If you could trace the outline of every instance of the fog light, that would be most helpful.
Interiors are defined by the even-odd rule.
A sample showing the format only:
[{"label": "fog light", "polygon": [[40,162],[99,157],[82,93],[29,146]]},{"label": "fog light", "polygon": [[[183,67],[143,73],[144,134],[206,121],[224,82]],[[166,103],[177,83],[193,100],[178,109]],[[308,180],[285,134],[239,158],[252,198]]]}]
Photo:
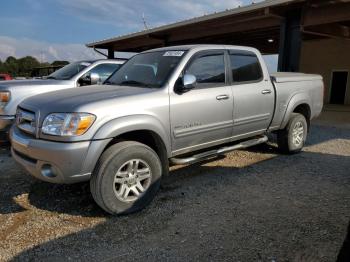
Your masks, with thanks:
[{"label": "fog light", "polygon": [[55,178],[57,176],[56,172],[55,172],[53,167],[49,164],[44,164],[41,168],[41,172],[42,176],[50,178]]}]

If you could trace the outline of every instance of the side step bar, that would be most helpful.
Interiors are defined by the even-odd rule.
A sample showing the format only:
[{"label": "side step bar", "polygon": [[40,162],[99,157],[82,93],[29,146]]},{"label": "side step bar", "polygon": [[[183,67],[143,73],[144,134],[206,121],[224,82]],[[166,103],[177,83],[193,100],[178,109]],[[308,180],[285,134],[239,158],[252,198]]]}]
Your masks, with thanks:
[{"label": "side step bar", "polygon": [[197,154],[186,158],[171,158],[170,161],[173,164],[178,165],[191,164],[202,160],[208,158],[219,155],[224,154],[228,152],[249,147],[267,142],[269,137],[265,136],[261,136],[263,137],[255,138],[250,140],[244,141],[238,144],[231,146],[224,147]]}]

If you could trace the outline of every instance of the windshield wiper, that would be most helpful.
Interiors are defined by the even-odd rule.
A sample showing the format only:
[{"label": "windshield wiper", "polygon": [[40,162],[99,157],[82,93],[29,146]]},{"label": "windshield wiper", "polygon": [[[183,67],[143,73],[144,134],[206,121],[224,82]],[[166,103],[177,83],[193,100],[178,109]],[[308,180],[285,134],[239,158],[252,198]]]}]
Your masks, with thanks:
[{"label": "windshield wiper", "polygon": [[53,76],[49,76],[45,78],[48,79],[52,79],[57,80],[57,78]]},{"label": "windshield wiper", "polygon": [[155,88],[149,84],[148,84],[141,82],[133,80],[126,80],[128,81],[124,81],[118,84],[121,85],[127,85],[140,87],[151,88]]},{"label": "windshield wiper", "polygon": [[123,81],[119,84],[122,85],[133,85],[140,86],[144,86],[145,84],[141,82],[133,80],[126,80],[128,81]]},{"label": "windshield wiper", "polygon": [[103,82],[103,85],[112,85],[116,83],[110,82],[109,80],[105,80],[107,81]]}]

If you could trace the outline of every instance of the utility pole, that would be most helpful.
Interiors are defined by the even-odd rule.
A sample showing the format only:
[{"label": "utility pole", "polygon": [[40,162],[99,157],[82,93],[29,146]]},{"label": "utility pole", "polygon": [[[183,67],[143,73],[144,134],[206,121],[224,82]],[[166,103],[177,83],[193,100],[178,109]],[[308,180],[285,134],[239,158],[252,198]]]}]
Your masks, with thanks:
[{"label": "utility pole", "polygon": [[145,15],[143,12],[142,17],[143,22],[144,26],[144,29],[147,30],[149,29],[147,25],[146,18],[145,20]]},{"label": "utility pole", "polygon": [[42,65],[43,61],[43,51],[41,51],[40,54],[40,62]]}]

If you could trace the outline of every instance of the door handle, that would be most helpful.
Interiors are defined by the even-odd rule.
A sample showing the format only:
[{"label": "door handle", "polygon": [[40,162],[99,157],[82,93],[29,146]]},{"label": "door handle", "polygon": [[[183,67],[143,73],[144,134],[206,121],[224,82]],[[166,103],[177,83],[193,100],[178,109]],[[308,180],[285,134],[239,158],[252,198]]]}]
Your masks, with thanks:
[{"label": "door handle", "polygon": [[262,94],[266,95],[264,94],[269,94],[273,92],[269,89],[265,89],[267,90],[263,90],[262,93]]},{"label": "door handle", "polygon": [[215,98],[218,100],[225,100],[229,99],[229,96],[227,95],[220,95]]}]

